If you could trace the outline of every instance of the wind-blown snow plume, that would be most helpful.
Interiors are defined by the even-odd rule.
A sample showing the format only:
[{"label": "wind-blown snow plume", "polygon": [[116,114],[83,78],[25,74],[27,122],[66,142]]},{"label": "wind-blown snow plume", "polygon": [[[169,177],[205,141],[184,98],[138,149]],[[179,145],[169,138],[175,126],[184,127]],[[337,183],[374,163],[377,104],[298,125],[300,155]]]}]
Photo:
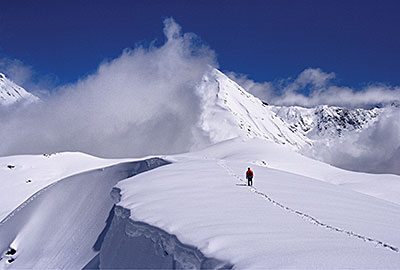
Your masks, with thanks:
[{"label": "wind-blown snow plume", "polygon": [[64,86],[56,90],[53,95],[42,102],[28,107],[16,112],[2,113],[0,119],[2,126],[0,130],[0,155],[78,150],[101,156],[111,157],[120,156],[139,156],[157,153],[173,153],[189,150],[195,139],[197,143],[208,140],[196,126],[200,115],[201,99],[196,91],[196,86],[206,71],[215,64],[214,53],[199,41],[193,33],[182,34],[180,27],[172,18],[164,20],[166,43],[160,47],[126,49],[118,58],[100,65],[97,72],[74,84]]}]

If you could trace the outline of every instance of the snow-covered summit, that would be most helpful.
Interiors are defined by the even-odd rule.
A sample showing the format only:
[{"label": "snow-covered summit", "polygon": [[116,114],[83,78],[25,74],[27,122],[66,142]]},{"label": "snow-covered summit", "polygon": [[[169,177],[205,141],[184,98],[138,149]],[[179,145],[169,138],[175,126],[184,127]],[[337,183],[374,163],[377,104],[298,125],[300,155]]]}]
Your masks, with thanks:
[{"label": "snow-covered summit", "polygon": [[9,79],[2,73],[0,73],[0,105],[9,105],[18,102],[27,102],[29,103],[37,101],[38,99],[37,97],[28,92],[23,88],[19,86]]},{"label": "snow-covered summit", "polygon": [[386,108],[360,109],[349,109],[341,107],[322,105],[312,108],[307,108],[296,106],[280,106],[268,105],[248,92],[238,84],[217,69],[213,70],[205,75],[198,89],[203,99],[204,106],[200,124],[202,129],[209,134],[210,138],[213,143],[219,142],[236,137],[249,138],[259,138],[274,142],[278,144],[286,145],[295,150],[302,150],[306,146],[312,146],[314,142],[327,139],[334,139],[344,136],[350,132],[359,132],[378,122],[380,116]]},{"label": "snow-covered summit", "polygon": [[306,145],[310,145],[311,141],[301,132],[291,129],[289,125],[282,119],[276,116],[275,112],[258,98],[249,93],[239,85],[217,69],[213,69],[210,73],[206,74],[198,88],[199,91],[204,100],[204,108],[200,124],[203,130],[209,134],[210,138],[213,143],[219,142],[236,137],[255,138],[262,138],[283,145],[288,145],[293,149],[300,149]]}]

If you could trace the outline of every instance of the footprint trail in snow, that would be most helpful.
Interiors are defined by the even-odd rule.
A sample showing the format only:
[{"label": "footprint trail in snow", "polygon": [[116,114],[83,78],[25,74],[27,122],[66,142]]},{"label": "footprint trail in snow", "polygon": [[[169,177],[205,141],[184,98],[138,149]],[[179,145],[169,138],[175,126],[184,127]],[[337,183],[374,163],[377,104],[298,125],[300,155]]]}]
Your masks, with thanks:
[{"label": "footprint trail in snow", "polygon": [[[341,233],[360,240],[371,243],[375,244],[375,246],[380,246],[388,249],[394,252],[399,253],[399,248],[397,247],[376,239],[359,234],[355,232],[339,228],[320,221],[316,218],[310,215],[294,209],[287,206],[273,199],[269,196],[263,192],[259,191],[253,186],[249,187],[250,191],[256,194],[261,196],[269,202],[281,208],[286,211],[296,215],[300,217],[304,220],[310,223],[331,231]],[[216,163],[228,172],[229,175],[240,181],[245,183],[245,180],[238,175],[234,173],[232,169],[228,166],[224,160],[220,160]]]}]

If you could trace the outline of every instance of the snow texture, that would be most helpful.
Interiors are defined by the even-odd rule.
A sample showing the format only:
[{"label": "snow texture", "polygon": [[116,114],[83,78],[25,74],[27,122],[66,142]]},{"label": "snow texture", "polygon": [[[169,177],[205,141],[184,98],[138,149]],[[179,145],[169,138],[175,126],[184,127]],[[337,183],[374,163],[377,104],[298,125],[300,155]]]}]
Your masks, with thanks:
[{"label": "snow texture", "polygon": [[[108,215],[114,203],[109,194],[115,184],[121,180],[168,163],[158,157],[145,160],[118,164],[110,167],[85,172],[74,175],[52,184],[36,193],[0,222],[0,250],[1,254],[0,268],[10,268],[49,269],[61,268],[76,269],[84,267],[98,252],[98,240],[102,237],[101,233]],[[16,251],[11,264],[5,260],[11,257],[5,253],[12,248]]]},{"label": "snow texture", "polygon": [[[142,222],[136,222],[130,219],[130,210],[117,206],[114,210],[112,222],[109,230],[107,233],[99,255],[98,269],[109,269],[113,268],[124,269],[141,269],[145,268],[160,269],[229,269],[233,266],[216,259],[206,257],[195,247],[183,244],[179,241],[175,235],[171,235],[164,231],[158,228]],[[114,198],[120,198],[119,189],[113,189]]]},{"label": "snow texture", "polygon": [[209,134],[211,141],[215,143],[236,137],[261,138],[280,144],[286,144],[292,149],[300,149],[312,142],[300,132],[294,132],[281,118],[277,117],[275,112],[260,100],[247,92],[240,86],[217,69],[213,69],[212,71],[204,76],[203,81],[199,86],[199,91],[204,99],[204,106],[200,124],[203,130]]},{"label": "snow texture", "polygon": [[[53,174],[75,169],[77,173],[58,181],[46,180],[43,188],[9,214],[0,224],[0,268],[221,268],[311,268],[315,269],[350,268],[396,269],[400,263],[398,226],[400,222],[399,175],[375,175],[345,171],[300,155],[284,145],[260,139],[248,139],[239,138],[222,142],[201,151],[155,159],[126,162],[115,160],[100,160],[82,154],[74,153],[40,156],[19,156],[2,158],[3,163],[14,167],[3,166],[3,172],[19,174],[22,182],[8,192],[8,198],[18,194],[18,187],[31,185],[23,182],[21,164],[37,164],[24,170],[27,175],[36,171],[37,178],[47,175],[43,165],[53,159]],[[243,175],[249,165],[255,173],[254,187],[246,187]],[[80,172],[77,164],[85,163],[89,165],[116,164],[110,167]],[[169,165],[149,170],[165,163],[171,161]]]},{"label": "snow texture", "polygon": [[[135,177],[135,182],[129,179],[119,182],[117,186],[121,191],[121,202],[117,205],[130,210],[130,218],[136,222],[142,222],[161,229],[172,235],[176,235],[181,242],[198,248],[204,255],[232,263],[237,269],[248,268],[312,268],[316,269],[349,268],[397,268],[400,263],[398,225],[400,221],[400,207],[398,203],[390,202],[346,188],[346,179],[361,183],[366,174],[351,173],[334,168],[326,170],[328,174],[335,173],[330,181],[337,177],[341,185],[327,183],[329,179],[317,179],[303,176],[309,172],[304,165],[307,161],[317,174],[329,166],[303,157],[303,164],[297,164],[297,174],[284,171],[283,167],[289,167],[302,157],[281,146],[258,140],[248,140],[241,143],[234,139],[202,151],[168,158],[175,161],[170,165]],[[249,164],[255,173],[254,187],[246,187],[243,176]],[[273,158],[279,151],[284,158],[280,164]],[[276,166],[280,166],[280,170],[269,167],[269,161]],[[258,159],[260,165],[252,164],[254,156]],[[386,176],[380,176],[377,182]]]},{"label": "snow texture", "polygon": [[0,157],[0,189],[1,199],[0,220],[4,219],[8,214],[22,204],[26,199],[47,186],[69,176],[93,169],[99,168],[126,161],[128,159],[122,160],[102,159],[81,153],[65,152],[67,153],[59,153],[36,155],[20,155],[16,156]]},{"label": "snow texture", "polygon": [[0,105],[10,105],[17,102],[24,102],[29,103],[38,101],[39,99],[35,96],[29,93],[24,89],[16,84],[12,81],[7,78],[3,73],[0,73]]}]

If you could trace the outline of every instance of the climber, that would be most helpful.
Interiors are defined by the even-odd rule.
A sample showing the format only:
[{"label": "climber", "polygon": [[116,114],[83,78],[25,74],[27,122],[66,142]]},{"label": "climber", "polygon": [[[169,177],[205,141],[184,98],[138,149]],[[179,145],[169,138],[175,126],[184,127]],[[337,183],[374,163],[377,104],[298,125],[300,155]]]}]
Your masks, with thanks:
[{"label": "climber", "polygon": [[253,172],[250,168],[250,166],[246,172],[246,178],[248,181],[248,186],[252,186],[253,180]]}]

